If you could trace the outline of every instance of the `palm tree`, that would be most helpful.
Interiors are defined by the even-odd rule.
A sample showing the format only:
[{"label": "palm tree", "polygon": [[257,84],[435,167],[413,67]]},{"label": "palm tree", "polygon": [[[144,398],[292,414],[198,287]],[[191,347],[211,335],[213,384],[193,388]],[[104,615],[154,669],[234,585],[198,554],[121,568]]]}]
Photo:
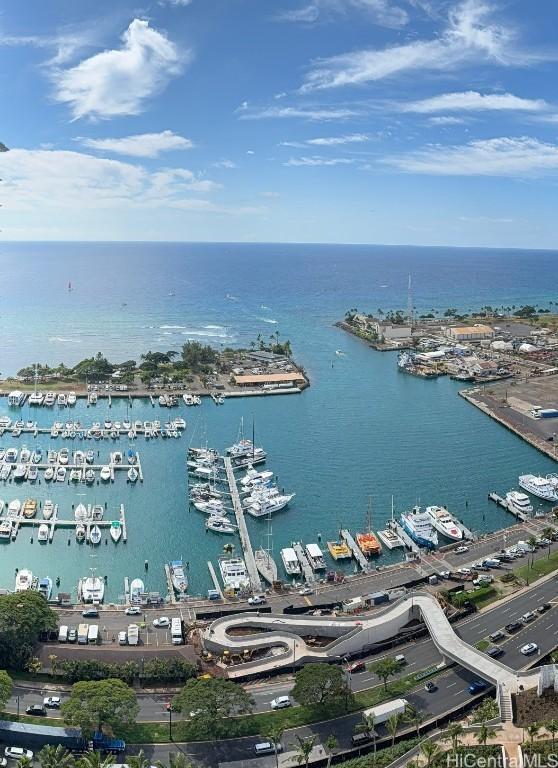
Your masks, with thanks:
[{"label": "palm tree", "polygon": [[230,543],[228,543],[223,546],[223,552],[228,555],[232,558],[235,548],[234,544]]},{"label": "palm tree", "polygon": [[459,745],[459,737],[464,733],[464,729],[461,723],[455,722],[448,727],[448,735],[451,741],[452,745],[452,749],[455,754]]},{"label": "palm tree", "polygon": [[558,722],[553,719],[545,724],[545,728],[551,736],[552,750],[554,753],[554,747],[556,734],[558,731]]},{"label": "palm tree", "polygon": [[26,756],[22,756],[18,761],[17,764],[17,768],[32,768],[33,764],[33,763],[32,759]]},{"label": "palm tree", "polygon": [[78,762],[78,768],[110,768],[110,766],[114,764],[115,760],[113,755],[108,754],[103,758],[99,752],[93,751],[85,754]]},{"label": "palm tree", "polygon": [[338,739],[332,734],[330,734],[325,741],[324,744],[325,747],[328,752],[327,768],[330,768],[333,755],[333,751],[338,745]]},{"label": "palm tree", "polygon": [[274,746],[274,750],[276,762],[276,768],[278,768],[279,764],[278,755],[278,747],[280,744],[284,731],[283,726],[278,722],[273,722],[272,724],[265,734],[264,734]]},{"label": "palm tree", "polygon": [[440,753],[440,747],[434,742],[430,740],[426,740],[420,744],[420,750],[422,754],[427,760],[426,767],[430,768],[432,762]]},{"label": "palm tree", "polygon": [[387,722],[386,726],[392,740],[391,745],[392,747],[394,744],[396,735],[403,718],[402,713],[398,713],[390,716]]},{"label": "palm tree", "polygon": [[532,723],[526,728],[529,738],[529,743],[532,744],[534,739],[538,734],[540,730],[540,725],[536,723]]},{"label": "palm tree", "polygon": [[405,712],[405,720],[411,724],[416,728],[417,733],[417,737],[420,736],[420,727],[424,719],[424,714],[413,705],[407,705]]},{"label": "palm tree", "polygon": [[368,713],[364,710],[362,714],[362,719],[360,723],[355,727],[356,732],[361,733],[365,733],[373,738],[374,750],[374,755],[376,752],[376,737],[377,735],[375,729],[374,717],[373,714]]},{"label": "palm tree", "polygon": [[29,659],[26,665],[27,671],[33,674],[37,674],[41,672],[42,668],[42,663],[39,658],[33,657]]},{"label": "palm tree", "polygon": [[56,673],[56,663],[58,658],[56,654],[50,654],[48,657],[50,664],[51,671],[51,675],[54,676]]},{"label": "palm tree", "polygon": [[488,726],[484,721],[480,726],[477,733],[477,739],[479,744],[485,747],[488,740],[494,738],[496,735],[496,731],[492,728]]},{"label": "palm tree", "polygon": [[73,768],[75,765],[74,756],[60,745],[45,745],[37,755],[41,768]]},{"label": "palm tree", "polygon": [[317,741],[317,737],[315,736],[304,738],[297,735],[297,741],[298,743],[295,758],[299,765],[304,762],[305,768],[308,768],[309,759],[313,749]]},{"label": "palm tree", "polygon": [[147,758],[142,750],[136,755],[129,756],[127,760],[127,765],[131,768],[150,768],[151,762]]}]

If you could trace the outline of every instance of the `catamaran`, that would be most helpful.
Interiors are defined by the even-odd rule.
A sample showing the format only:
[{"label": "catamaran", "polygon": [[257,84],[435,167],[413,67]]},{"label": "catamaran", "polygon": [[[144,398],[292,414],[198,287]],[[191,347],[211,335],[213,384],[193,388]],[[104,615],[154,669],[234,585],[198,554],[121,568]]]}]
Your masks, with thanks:
[{"label": "catamaran", "polygon": [[294,549],[290,547],[288,547],[280,550],[280,556],[286,573],[290,576],[299,576],[301,573],[301,567]]},{"label": "catamaran", "polygon": [[372,501],[370,496],[369,499],[367,517],[367,527],[365,532],[357,532],[355,538],[357,544],[365,557],[370,557],[380,555],[382,550],[380,542],[372,529]]}]

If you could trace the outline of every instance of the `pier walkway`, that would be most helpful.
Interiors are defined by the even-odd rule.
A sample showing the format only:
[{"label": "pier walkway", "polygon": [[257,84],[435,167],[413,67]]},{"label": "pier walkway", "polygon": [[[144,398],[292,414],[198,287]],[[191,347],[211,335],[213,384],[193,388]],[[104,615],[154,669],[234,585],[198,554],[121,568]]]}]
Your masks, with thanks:
[{"label": "pier walkway", "polygon": [[311,567],[301,542],[293,543],[293,548],[301,567],[304,578],[307,583],[313,583],[316,579],[315,573]]},{"label": "pier walkway", "polygon": [[393,526],[398,536],[403,542],[406,548],[407,548],[416,554],[421,554],[418,546],[405,531],[402,526],[398,523],[394,521]]},{"label": "pier walkway", "polygon": [[244,554],[244,558],[251,586],[252,592],[257,593],[262,591],[262,584],[246,523],[245,517],[234,475],[231,459],[225,456],[224,462],[226,477],[237,523],[239,535]]},{"label": "pier walkway", "polygon": [[343,529],[339,532],[342,538],[350,549],[353,557],[364,572],[368,572],[370,569],[370,565],[355,541],[350,531],[346,529]]},{"label": "pier walkway", "polygon": [[493,491],[488,494],[488,499],[494,502],[499,506],[500,506],[513,515],[523,523],[527,518],[526,514],[518,510],[514,509],[510,503],[506,499],[501,497]]}]

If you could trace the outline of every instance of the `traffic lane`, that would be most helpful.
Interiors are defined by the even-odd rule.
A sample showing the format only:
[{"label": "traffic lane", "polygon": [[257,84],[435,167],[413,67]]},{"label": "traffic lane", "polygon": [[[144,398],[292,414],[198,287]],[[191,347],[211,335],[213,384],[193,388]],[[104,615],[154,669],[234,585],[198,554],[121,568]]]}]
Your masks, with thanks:
[{"label": "traffic lane", "polygon": [[[532,519],[529,527],[523,525],[505,529],[493,535],[487,540],[482,539],[475,542],[467,543],[468,551],[464,553],[457,553],[453,550],[440,553],[448,563],[456,567],[460,567],[492,555],[496,555],[499,551],[516,545],[518,541],[525,541],[533,535],[533,528],[538,534],[546,527],[552,524],[548,521],[544,520],[539,521]],[[552,542],[551,551],[558,549],[558,542]]]}]

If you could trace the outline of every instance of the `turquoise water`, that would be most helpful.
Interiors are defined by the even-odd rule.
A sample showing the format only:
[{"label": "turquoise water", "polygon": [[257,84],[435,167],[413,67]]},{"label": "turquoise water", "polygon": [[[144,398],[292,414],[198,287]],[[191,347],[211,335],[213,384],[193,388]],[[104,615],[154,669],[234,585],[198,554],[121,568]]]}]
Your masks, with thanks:
[{"label": "turquoise water", "polygon": [[[486,501],[488,490],[507,491],[522,471],[550,472],[556,465],[457,397],[458,384],[448,379],[425,381],[398,373],[392,353],[377,353],[331,325],[350,306],[371,310],[405,306],[407,273],[412,270],[416,304],[421,309],[554,301],[547,286],[557,285],[556,254],[540,253],[290,246],[68,245],[5,246],[3,255],[4,283],[0,305],[1,334],[0,369],[4,374],[36,360],[71,363],[101,349],[113,359],[126,359],[148,349],[175,349],[189,337],[232,346],[277,329],[291,340],[296,356],[305,366],[313,384],[303,395],[232,400],[219,407],[207,400],[201,408],[153,409],[147,401],[135,401],[129,418],[168,420],[173,412],[185,417],[189,425],[182,440],[137,440],[146,482],[132,486],[122,478],[111,485],[90,489],[46,484],[0,487],[0,498],[51,498],[60,505],[60,517],[72,516],[71,506],[80,501],[126,507],[128,544],[103,543],[95,549],[76,544],[72,535],[59,529],[52,544],[41,545],[22,529],[16,542],[0,546],[0,585],[12,587],[15,567],[29,567],[39,576],[61,577],[61,590],[71,591],[92,565],[108,577],[108,599],[122,595],[124,577],[144,576],[143,561],[149,560],[146,588],[165,591],[163,563],[179,556],[190,563],[191,593],[203,593],[210,585],[206,562],[218,557],[229,538],[204,532],[204,514],[188,511],[185,453],[205,433],[210,444],[222,450],[236,439],[241,416],[249,433],[254,418],[258,440],[269,453],[268,466],[278,474],[281,486],[297,493],[289,509],[273,517],[274,551],[296,539],[312,541],[332,539],[341,524],[355,530],[364,524],[369,494],[372,498],[376,526],[388,517],[393,494],[396,511],[414,504],[446,504],[474,530],[493,530],[513,522],[508,515]],[[114,401],[110,413],[106,402],[88,409],[84,402],[60,416],[89,422],[126,418],[128,405]],[[267,522],[248,519],[254,545],[265,542]],[[56,409],[32,409],[32,417],[47,425],[59,417]],[[33,445],[35,440],[3,436],[1,447]],[[113,442],[86,442],[107,458]],[[380,562],[387,563],[402,555],[387,552]],[[35,441],[46,450],[52,441],[46,436]],[[21,418],[32,418],[26,405]],[[58,437],[52,448],[65,445]],[[75,291],[66,292],[70,278]]]}]

